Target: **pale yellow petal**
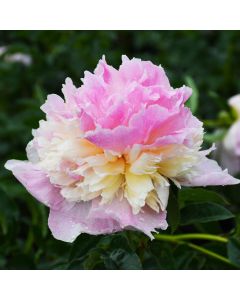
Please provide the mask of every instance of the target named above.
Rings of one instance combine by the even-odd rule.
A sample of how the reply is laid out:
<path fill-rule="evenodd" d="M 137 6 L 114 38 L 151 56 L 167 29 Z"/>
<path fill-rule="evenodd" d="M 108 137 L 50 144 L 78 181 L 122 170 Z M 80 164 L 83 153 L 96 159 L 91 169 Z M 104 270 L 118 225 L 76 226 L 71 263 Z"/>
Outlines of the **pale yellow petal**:
<path fill-rule="evenodd" d="M 131 205 L 133 209 L 133 213 L 137 214 L 140 210 L 145 204 L 145 200 L 149 192 L 154 189 L 154 187 L 150 176 L 148 175 L 138 175 L 131 173 L 128 168 L 125 175 L 126 180 L 126 184 L 124 194 L 127 199 Z"/>
<path fill-rule="evenodd" d="M 104 165 L 93 167 L 94 171 L 98 174 L 114 175 L 123 174 L 125 170 L 125 162 L 123 158 L 119 158 L 118 160 L 111 162 L 109 162 Z"/>
<path fill-rule="evenodd" d="M 62 188 L 60 193 L 66 200 L 72 202 L 87 201 L 92 200 L 101 195 L 99 191 L 95 192 L 91 192 L 88 190 L 84 189 L 80 187 L 64 187 L 66 188 Z"/>
<path fill-rule="evenodd" d="M 169 191 L 170 185 L 167 179 L 160 175 L 161 174 L 156 173 L 152 178 L 153 178 L 153 183 L 156 190 L 159 201 L 160 206 L 162 211 L 163 211 L 166 209 L 168 202 L 169 195 Z"/>
<path fill-rule="evenodd" d="M 155 155 L 148 153 L 144 153 L 140 155 L 140 156 L 137 160 L 133 162 L 130 168 L 130 172 L 134 173 L 135 174 L 152 174 L 156 172 L 158 168 L 158 165 L 161 160 L 161 155 Z"/>
<path fill-rule="evenodd" d="M 101 194 L 102 198 L 101 204 L 102 203 L 106 203 L 113 200 L 114 197 L 121 187 L 124 181 L 124 179 L 123 175 L 117 175 L 119 176 L 115 176 L 116 178 L 116 182 L 115 180 L 114 184 L 108 186 L 103 189 Z"/>
<path fill-rule="evenodd" d="M 155 211 L 158 212 L 159 212 L 159 200 L 156 194 L 156 192 L 152 191 L 148 194 L 148 195 L 146 199 L 146 204 Z"/>
<path fill-rule="evenodd" d="M 133 146 L 130 150 L 129 152 L 124 155 L 126 159 L 127 163 L 132 164 L 139 156 L 141 152 L 141 145 L 133 145 Z"/>
<path fill-rule="evenodd" d="M 94 183 L 95 184 L 89 185 L 89 191 L 92 192 L 98 191 L 114 185 L 117 181 L 118 180 L 118 176 L 113 176 L 109 175 L 111 176 L 106 176 L 99 181 L 100 182 L 96 182 Z"/>

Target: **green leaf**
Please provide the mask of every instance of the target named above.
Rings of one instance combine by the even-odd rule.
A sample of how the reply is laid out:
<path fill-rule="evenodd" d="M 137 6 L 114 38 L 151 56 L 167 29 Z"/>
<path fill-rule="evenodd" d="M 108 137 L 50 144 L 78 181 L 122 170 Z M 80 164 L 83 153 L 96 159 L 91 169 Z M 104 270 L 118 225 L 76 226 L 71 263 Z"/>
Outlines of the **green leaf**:
<path fill-rule="evenodd" d="M 225 205 L 229 202 L 221 195 L 213 191 L 210 191 L 206 189 L 202 188 L 184 188 L 179 191 L 179 197 L 178 195 L 179 203 L 181 208 L 189 204 L 203 203 L 208 202 L 208 203 L 213 202 L 219 204 Z"/>
<path fill-rule="evenodd" d="M 127 250 L 121 249 L 116 249 L 109 254 L 110 255 L 105 255 L 103 259 L 104 259 L 104 263 L 107 269 L 111 269 L 130 270 L 137 270 L 142 269 L 142 265 L 140 260 L 136 253 L 130 252 L 125 251 Z"/>
<path fill-rule="evenodd" d="M 96 247 L 101 238 L 101 236 L 93 236 L 86 234 L 81 234 L 73 244 L 70 254 L 69 260 L 71 261 L 82 257 L 89 253 L 90 250 Z"/>
<path fill-rule="evenodd" d="M 111 235 L 107 235 L 102 238 L 99 245 L 102 249 L 110 251 L 120 248 L 125 250 L 129 252 L 133 250 L 130 245 L 129 240 L 127 236 L 126 232 L 121 232 Z"/>
<path fill-rule="evenodd" d="M 198 106 L 199 93 L 196 85 L 194 81 L 190 76 L 186 76 L 185 80 L 187 85 L 192 88 L 193 92 L 192 95 L 188 101 L 186 102 L 186 106 L 187 106 L 191 109 L 192 113 L 196 113 Z"/>
<path fill-rule="evenodd" d="M 223 220 L 227 219 L 232 218 L 234 217 L 232 213 L 224 207 L 218 204 L 214 203 L 204 203 L 200 204 L 191 204 L 185 207 L 181 210 L 181 224 L 184 225 L 192 224 L 197 223 L 205 223 L 213 221 Z"/>
<path fill-rule="evenodd" d="M 91 250 L 88 256 L 84 258 L 84 268 L 89 269 L 89 268 L 114 269 L 142 269 L 142 265 L 140 260 L 138 256 L 132 248 L 129 243 L 129 241 L 125 232 L 123 232 L 110 235 L 104 236 L 98 244 L 98 246 L 95 250 Z"/>
<path fill-rule="evenodd" d="M 178 226 L 180 221 L 180 213 L 178 201 L 176 194 L 172 188 L 171 187 L 169 198 L 167 210 L 168 214 L 167 215 L 167 221 L 170 227 L 172 233 L 174 233 Z"/>
<path fill-rule="evenodd" d="M 186 270 L 189 266 L 192 261 L 195 257 L 196 256 L 196 252 L 189 248 L 188 246 L 184 244 L 180 244 L 176 249 L 174 252 L 174 255 L 176 267 L 178 269 Z"/>
<path fill-rule="evenodd" d="M 235 265 L 240 267 L 240 240 L 234 237 L 231 237 L 229 240 L 227 247 L 228 255 L 229 260 Z"/>
<path fill-rule="evenodd" d="M 39 84 L 36 84 L 35 87 L 34 95 L 37 100 L 38 98 L 38 100 L 41 105 L 45 102 L 46 98 L 46 93 L 43 89 Z"/>
<path fill-rule="evenodd" d="M 89 270 L 89 269 L 93 270 L 98 269 L 102 270 L 105 269 L 105 265 L 104 264 L 101 256 L 102 254 L 102 250 L 98 248 L 94 248 L 96 249 L 91 250 L 86 258 L 84 259 L 83 264 L 83 269 L 85 270 Z M 76 267 L 76 262 L 75 265 Z"/>
<path fill-rule="evenodd" d="M 235 235 L 240 237 L 240 214 L 239 214 L 237 215 L 236 216 L 235 220 L 236 224 Z"/>

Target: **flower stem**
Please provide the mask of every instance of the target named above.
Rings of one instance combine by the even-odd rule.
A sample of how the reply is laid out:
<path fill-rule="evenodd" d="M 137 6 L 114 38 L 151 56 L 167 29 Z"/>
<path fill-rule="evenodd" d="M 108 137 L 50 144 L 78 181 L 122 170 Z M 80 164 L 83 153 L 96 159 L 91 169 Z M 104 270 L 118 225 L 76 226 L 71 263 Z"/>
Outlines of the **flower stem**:
<path fill-rule="evenodd" d="M 230 260 L 225 257 L 210 250 L 206 249 L 202 247 L 189 242 L 185 242 L 185 240 L 194 239 L 206 240 L 219 242 L 226 243 L 228 242 L 228 239 L 226 238 L 210 234 L 195 233 L 185 234 L 174 235 L 160 234 L 159 233 L 154 235 L 154 236 L 157 240 L 161 240 L 175 243 L 187 245 L 187 246 L 204 254 L 219 260 L 233 267 L 236 267 Z"/>
<path fill-rule="evenodd" d="M 159 234 L 155 234 L 154 237 L 159 240 L 173 241 L 184 240 L 194 239 L 207 240 L 215 241 L 220 242 L 227 243 L 228 241 L 228 239 L 223 237 L 210 234 L 195 233 L 185 234 L 173 235 L 161 234 L 157 233 Z"/>
<path fill-rule="evenodd" d="M 230 260 L 225 257 L 214 252 L 197 245 L 191 243 L 187 243 L 187 245 L 191 248 L 207 255 L 219 260 L 232 266 L 234 266 L 231 262 Z"/>

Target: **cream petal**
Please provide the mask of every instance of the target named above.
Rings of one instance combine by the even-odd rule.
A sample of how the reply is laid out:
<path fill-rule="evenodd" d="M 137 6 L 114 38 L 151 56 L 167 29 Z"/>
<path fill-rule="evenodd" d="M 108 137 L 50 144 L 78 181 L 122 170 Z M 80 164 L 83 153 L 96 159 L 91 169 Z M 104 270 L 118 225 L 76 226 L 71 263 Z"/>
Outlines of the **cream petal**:
<path fill-rule="evenodd" d="M 103 178 L 98 182 L 94 184 L 90 185 L 89 184 L 89 188 L 88 186 L 90 192 L 93 192 L 101 190 L 109 186 L 110 186 L 114 185 L 117 180 L 118 180 L 118 176 L 114 176 L 108 175 L 110 176 L 106 176 Z"/>
<path fill-rule="evenodd" d="M 154 187 L 150 176 L 148 175 L 137 175 L 132 173 L 128 170 L 127 169 L 125 176 L 126 181 L 126 185 L 124 193 L 125 196 L 131 205 L 133 209 L 133 213 L 135 214 L 139 213 L 140 209 L 144 206 L 145 202 L 145 200 L 149 192 L 154 189 Z"/>
<path fill-rule="evenodd" d="M 122 175 L 115 176 L 116 180 L 115 180 L 114 184 L 108 186 L 104 188 L 103 189 L 101 194 L 102 198 L 101 203 L 105 203 L 110 202 L 112 201 L 115 195 L 121 191 L 121 187 L 124 181 L 123 175 Z"/>
<path fill-rule="evenodd" d="M 166 209 L 168 202 L 170 185 L 167 179 L 160 175 L 161 174 L 156 173 L 153 177 L 153 183 L 157 193 L 161 210 L 163 211 Z"/>
<path fill-rule="evenodd" d="M 79 187 L 65 187 L 61 189 L 61 194 L 67 201 L 72 202 L 88 201 L 93 199 L 99 196 L 100 194 L 100 192 L 99 191 L 91 192 L 85 188 L 84 190 L 83 188 L 78 186 Z"/>
<path fill-rule="evenodd" d="M 159 200 L 155 192 L 156 191 L 151 191 L 148 195 L 145 202 L 146 202 L 147 205 L 154 210 L 154 211 L 159 212 L 159 204 L 158 206 Z"/>
<path fill-rule="evenodd" d="M 119 158 L 118 160 L 111 162 L 106 163 L 105 165 L 93 167 L 93 168 L 96 173 L 96 174 L 113 175 L 123 174 L 125 170 L 125 162 L 123 158 Z"/>
<path fill-rule="evenodd" d="M 161 155 L 156 155 L 147 153 L 143 153 L 137 160 L 133 162 L 130 168 L 130 172 L 134 173 L 135 174 L 152 174 L 156 172 L 158 168 L 158 163 L 162 160 Z"/>

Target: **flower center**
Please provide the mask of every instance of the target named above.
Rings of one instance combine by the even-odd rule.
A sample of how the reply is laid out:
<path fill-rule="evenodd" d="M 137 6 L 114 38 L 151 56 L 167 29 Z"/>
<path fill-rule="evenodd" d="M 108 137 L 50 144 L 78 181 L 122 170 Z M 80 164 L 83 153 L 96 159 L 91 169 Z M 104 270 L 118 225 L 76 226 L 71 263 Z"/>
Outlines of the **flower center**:
<path fill-rule="evenodd" d="M 111 151 L 102 149 L 85 139 L 80 137 L 82 134 L 77 124 L 73 123 L 71 128 L 59 128 L 47 121 L 55 130 L 52 136 L 41 141 L 42 145 L 38 151 L 39 159 L 38 163 L 47 173 L 52 184 L 58 186 L 61 190 L 62 196 L 68 201 L 78 202 L 81 201 L 89 201 L 99 197 L 102 204 L 110 202 L 117 197 L 120 201 L 125 197 L 131 206 L 134 213 L 136 214 L 140 212 L 141 208 L 147 205 L 156 211 L 163 210 L 166 208 L 169 191 L 169 178 L 178 184 L 177 177 L 186 172 L 196 163 L 197 157 L 184 146 L 169 145 L 150 151 L 143 151 L 140 147 L 136 146 L 132 147 L 127 153 L 121 154 Z"/>

